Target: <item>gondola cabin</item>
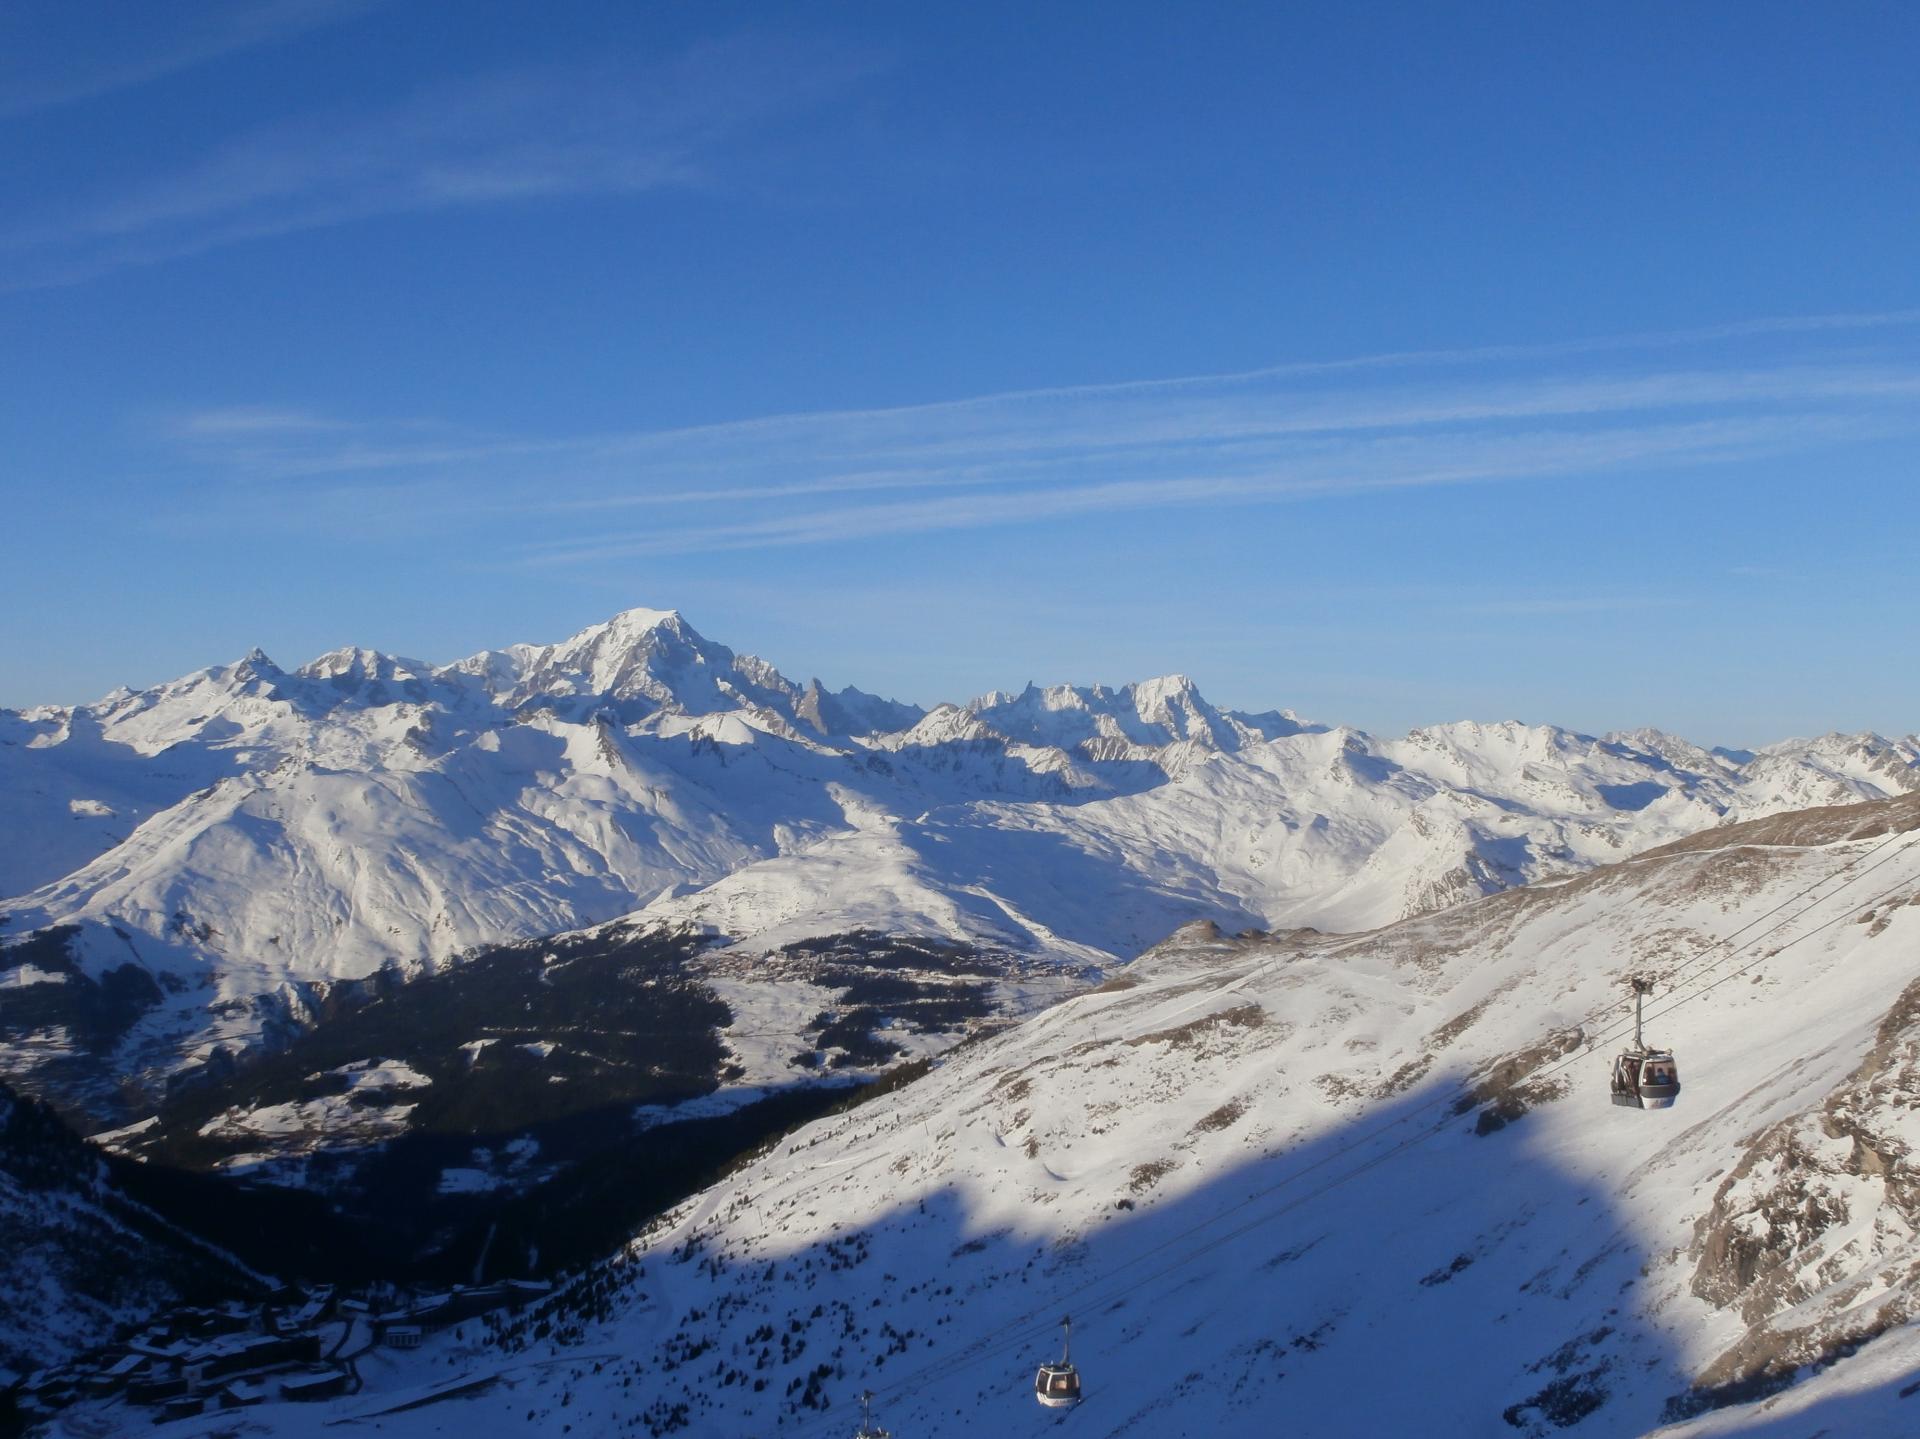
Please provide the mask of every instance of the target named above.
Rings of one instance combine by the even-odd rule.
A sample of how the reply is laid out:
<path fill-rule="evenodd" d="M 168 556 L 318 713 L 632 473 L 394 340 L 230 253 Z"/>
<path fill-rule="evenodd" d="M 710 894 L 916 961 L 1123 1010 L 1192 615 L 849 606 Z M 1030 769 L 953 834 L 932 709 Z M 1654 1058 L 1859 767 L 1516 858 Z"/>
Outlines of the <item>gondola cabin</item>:
<path fill-rule="evenodd" d="M 1650 1110 L 1673 1107 L 1680 1091 L 1680 1080 L 1676 1061 L 1670 1052 L 1659 1050 L 1623 1053 L 1615 1061 L 1612 1089 L 1612 1102 L 1617 1105 Z"/>
<path fill-rule="evenodd" d="M 1050 1408 L 1069 1408 L 1079 1403 L 1082 1396 L 1080 1377 L 1070 1358 L 1071 1318 L 1063 1320 L 1064 1340 L 1062 1358 L 1056 1363 L 1042 1363 L 1037 1372 L 1035 1382 L 1035 1399 L 1043 1406 Z"/>
<path fill-rule="evenodd" d="M 1633 1044 L 1616 1058 L 1612 1072 L 1611 1098 L 1614 1105 L 1649 1110 L 1671 1108 L 1681 1091 L 1677 1063 L 1671 1051 L 1650 1047 L 1643 1038 L 1643 999 L 1652 989 L 1652 981 L 1640 976 L 1631 976 L 1626 980 L 1633 992 L 1634 1026 Z"/>
<path fill-rule="evenodd" d="M 1050 1408 L 1066 1408 L 1077 1404 L 1081 1397 L 1080 1378 L 1071 1364 L 1043 1364 L 1036 1375 L 1035 1396 L 1039 1403 Z"/>

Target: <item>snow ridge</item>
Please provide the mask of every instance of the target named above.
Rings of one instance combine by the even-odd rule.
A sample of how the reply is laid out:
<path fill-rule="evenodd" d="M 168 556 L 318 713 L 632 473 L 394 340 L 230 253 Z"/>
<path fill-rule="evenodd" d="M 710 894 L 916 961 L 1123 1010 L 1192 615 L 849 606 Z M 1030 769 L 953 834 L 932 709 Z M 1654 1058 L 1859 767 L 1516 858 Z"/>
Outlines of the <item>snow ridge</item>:
<path fill-rule="evenodd" d="M 1035 686 L 931 710 L 787 679 L 771 665 L 704 638 L 674 610 L 633 609 L 553 645 L 517 644 L 442 666 L 345 646 L 289 673 L 262 653 L 87 706 L 0 712 L 0 829 L 29 839 L 0 851 L 8 936 L 73 926 L 73 953 L 88 976 L 135 965 L 163 997 L 100 1065 L 158 1076 L 301 1015 L 314 984 L 449 964 L 476 947 L 616 920 L 705 927 L 750 950 L 860 927 L 981 944 L 1085 965 L 1123 961 L 1197 917 L 1226 927 L 1365 929 L 1520 884 L 1555 879 L 1739 818 L 1920 789 L 1920 743 L 1865 734 L 1787 742 L 1740 760 L 1649 730 L 1597 738 L 1546 725 L 1456 723 L 1388 739 L 1279 712 L 1255 715 L 1217 709 L 1179 674 L 1125 686 Z M 73 1033 L 0 1031 L 0 1062 L 23 1074 L 76 1051 Z"/>

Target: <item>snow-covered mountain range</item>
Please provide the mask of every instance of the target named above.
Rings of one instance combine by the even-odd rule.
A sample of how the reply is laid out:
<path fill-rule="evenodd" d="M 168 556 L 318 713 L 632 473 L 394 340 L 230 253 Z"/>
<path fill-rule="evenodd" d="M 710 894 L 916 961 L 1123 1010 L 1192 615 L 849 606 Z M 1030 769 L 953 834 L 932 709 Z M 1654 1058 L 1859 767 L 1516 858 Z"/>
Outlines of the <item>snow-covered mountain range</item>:
<path fill-rule="evenodd" d="M 1546 725 L 1452 723 L 1389 740 L 1283 713 L 1243 714 L 1215 709 L 1181 676 L 1121 687 L 1033 687 L 930 710 L 786 679 L 770 665 L 703 638 L 675 613 L 633 609 L 556 645 L 515 645 L 440 667 L 349 647 L 287 672 L 261 654 L 87 706 L 0 713 L 0 906 L 12 937 L 63 929 L 72 963 L 31 965 L 3 949 L 0 1069 L 49 1079 L 84 1050 L 106 1074 L 160 1076 L 306 1014 L 331 981 L 444 966 L 476 948 L 633 916 L 640 923 L 714 930 L 746 953 L 854 930 L 939 937 L 1098 967 L 1128 958 L 1197 917 L 1226 928 L 1360 930 L 1523 883 L 1567 875 L 1739 817 L 1903 793 L 1920 786 L 1916 740 L 1834 735 L 1733 755 L 1649 731 L 1594 738 Z"/>
<path fill-rule="evenodd" d="M 509 1325 L 441 1331 L 418 1350 L 370 1352 L 353 1398 L 250 1409 L 247 1432 L 293 1439 L 354 1418 L 394 1435 L 548 1431 L 584 1434 L 847 1436 L 864 1388 L 899 1439 L 1051 1432 L 1059 1417 L 1032 1402 L 1034 1366 L 1057 1355 L 1065 1314 L 1088 1395 L 1074 1431 L 1110 1437 L 1295 1432 L 1327 1439 L 1398 1434 L 1858 1436 L 1912 1434 L 1920 1352 L 1920 1128 L 1920 796 L 1718 828 L 1580 875 L 1517 889 L 1359 935 L 1228 936 L 1197 923 L 1119 970 L 1104 986 L 949 1054 L 923 1077 L 787 1135 Z M 1676 1108 L 1648 1113 L 1608 1103 L 1609 1056 L 1631 1033 L 1621 982 L 1630 971 L 1658 976 L 1648 1029 L 1677 1052 L 1684 1085 Z M 167 1432 L 211 1436 L 233 1419 L 211 1414 Z"/>

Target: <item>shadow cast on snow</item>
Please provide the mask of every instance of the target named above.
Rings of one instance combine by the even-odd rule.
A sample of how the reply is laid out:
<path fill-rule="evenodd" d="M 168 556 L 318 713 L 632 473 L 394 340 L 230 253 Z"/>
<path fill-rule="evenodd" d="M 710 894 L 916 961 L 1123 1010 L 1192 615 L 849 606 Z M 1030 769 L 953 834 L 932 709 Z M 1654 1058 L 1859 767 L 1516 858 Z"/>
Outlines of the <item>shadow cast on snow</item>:
<path fill-rule="evenodd" d="M 1067 1185 L 1090 1182 L 1069 1145 L 1034 1158 L 1009 1148 L 987 1203 L 951 1188 L 839 1225 L 829 1239 L 782 1251 L 777 1221 L 767 1246 L 743 1253 L 690 1220 L 668 1251 L 590 1271 L 530 1321 L 529 1337 L 616 1341 L 627 1357 L 608 1365 L 615 1385 L 579 1396 L 566 1418 L 583 1433 L 850 1434 L 863 1388 L 877 1394 L 876 1414 L 899 1439 L 965 1434 L 1038 1435 L 1065 1421 L 1082 1435 L 1156 1436 L 1297 1432 L 1314 1436 L 1644 1434 L 1688 1382 L 1682 1357 L 1639 1307 L 1647 1255 L 1605 1195 L 1544 1162 L 1527 1137 L 1542 1115 L 1478 1133 L 1474 1114 L 1450 1115 L 1434 1137 L 1395 1153 L 1396 1147 L 1446 1113 L 1431 1086 L 1284 1152 L 1220 1168 L 1181 1188 L 1178 1142 L 1162 1175 L 1116 1169 L 1096 1220 L 1056 1233 L 1045 1218 Z M 1056 1353 L 1061 1315 L 1070 1313 L 1088 1401 L 1063 1415 L 1033 1404 L 1033 1367 Z M 736 1202 L 819 1229 L 835 1197 L 776 1182 Z M 1648 1121 L 1585 1094 L 1554 1111 L 1583 1123 Z M 1017 1186 L 1022 1202 L 1010 1210 L 1002 1186 Z M 982 1223 L 986 1211 L 1031 1217 Z M 883 1168 L 868 1183 L 894 1184 Z"/>

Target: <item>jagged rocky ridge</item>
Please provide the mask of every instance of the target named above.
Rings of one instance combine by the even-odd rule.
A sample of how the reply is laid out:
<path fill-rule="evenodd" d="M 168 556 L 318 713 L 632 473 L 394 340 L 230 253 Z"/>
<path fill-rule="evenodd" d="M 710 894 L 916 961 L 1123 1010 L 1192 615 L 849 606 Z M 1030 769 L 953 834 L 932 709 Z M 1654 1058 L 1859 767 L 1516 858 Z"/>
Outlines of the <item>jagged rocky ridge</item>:
<path fill-rule="evenodd" d="M 927 712 L 848 689 L 834 695 L 703 638 L 674 613 L 633 610 L 553 646 L 516 645 L 441 667 L 351 648 L 284 672 L 263 654 L 81 708 L 0 713 L 0 910 L 16 940 L 71 925 L 64 968 L 0 948 L 0 986 L 39 991 L 33 1003 L 0 1004 L 0 1068 L 98 1104 L 126 1078 L 155 1093 L 179 1070 L 309 1025 L 340 982 L 436 969 L 482 947 L 614 920 L 716 933 L 752 955 L 847 930 L 925 936 L 1098 968 L 1131 956 L 1197 915 L 1233 929 L 1300 925 L 1351 931 L 1584 868 L 1745 815 L 1904 792 L 1920 782 L 1914 741 L 1838 735 L 1735 756 L 1646 731 L 1595 739 L 1548 726 L 1456 724 L 1388 740 L 1279 713 L 1221 712 L 1179 676 L 1120 688 L 1033 687 Z"/>

